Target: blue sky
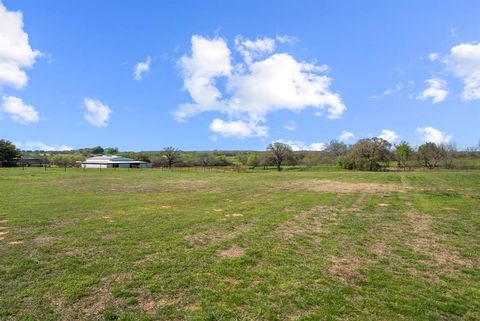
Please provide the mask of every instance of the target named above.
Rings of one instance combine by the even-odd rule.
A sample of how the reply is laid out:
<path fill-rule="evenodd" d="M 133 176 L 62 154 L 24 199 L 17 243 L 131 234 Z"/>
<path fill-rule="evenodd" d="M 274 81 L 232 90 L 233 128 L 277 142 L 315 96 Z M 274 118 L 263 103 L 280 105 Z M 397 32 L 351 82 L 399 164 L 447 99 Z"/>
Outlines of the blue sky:
<path fill-rule="evenodd" d="M 263 150 L 268 143 L 279 140 L 290 143 L 295 149 L 320 149 L 331 139 L 343 139 L 350 144 L 363 137 L 380 136 L 394 142 L 404 139 L 417 146 L 425 141 L 456 143 L 461 148 L 478 144 L 480 137 L 480 27 L 480 1 L 170 1 L 4 1 L 0 8 L 0 137 L 16 142 L 21 148 L 62 149 L 99 145 L 118 147 L 122 150 L 157 150 L 170 145 L 186 150 L 237 149 Z"/>

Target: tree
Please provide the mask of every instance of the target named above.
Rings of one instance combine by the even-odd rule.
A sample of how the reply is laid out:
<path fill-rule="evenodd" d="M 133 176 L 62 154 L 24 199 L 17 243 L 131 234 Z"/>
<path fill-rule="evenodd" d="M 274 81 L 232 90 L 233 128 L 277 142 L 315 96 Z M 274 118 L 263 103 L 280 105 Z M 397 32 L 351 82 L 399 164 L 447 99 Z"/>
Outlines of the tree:
<path fill-rule="evenodd" d="M 199 165 L 204 167 L 211 166 L 215 165 L 216 161 L 215 157 L 210 153 L 204 152 L 206 153 L 201 153 L 197 154 L 196 158 L 195 163 L 199 164 Z"/>
<path fill-rule="evenodd" d="M 288 144 L 277 142 L 268 145 L 266 150 L 267 150 L 268 159 L 275 165 L 278 171 L 282 171 L 282 164 L 291 160 L 294 159 L 292 148 Z"/>
<path fill-rule="evenodd" d="M 398 167 L 406 168 L 407 163 L 410 159 L 411 158 L 412 150 L 410 146 L 407 141 L 403 141 L 401 142 L 395 146 L 395 156 L 397 161 Z"/>
<path fill-rule="evenodd" d="M 99 155 L 104 153 L 104 149 L 100 146 L 95 146 L 97 147 L 94 147 L 90 149 L 90 153 L 93 154 Z"/>
<path fill-rule="evenodd" d="M 344 162 L 346 168 L 372 171 L 376 171 L 382 168 L 381 163 L 388 163 L 391 157 L 390 149 L 391 145 L 389 142 L 381 138 L 376 137 L 372 138 L 361 139 L 355 144 L 352 147 L 349 151 Z"/>
<path fill-rule="evenodd" d="M 13 165 L 13 162 L 14 158 L 20 157 L 20 152 L 13 143 L 9 142 L 11 141 L 1 139 L 0 142 L 0 167 L 6 166 L 9 165 Z"/>
<path fill-rule="evenodd" d="M 240 153 L 237 157 L 238 157 L 238 162 L 239 160 L 240 164 L 244 166 L 247 165 L 248 159 L 248 154 L 244 153 Z"/>
<path fill-rule="evenodd" d="M 441 151 L 435 143 L 431 142 L 429 142 L 422 144 L 418 149 L 418 155 L 419 159 L 423 162 L 424 166 L 428 168 L 433 168 L 437 166 L 438 161 L 442 159 Z"/>
<path fill-rule="evenodd" d="M 347 154 L 348 148 L 346 144 L 337 140 L 331 140 L 327 147 L 326 146 L 325 151 L 335 158 L 336 158 L 340 156 L 344 156 Z"/>
<path fill-rule="evenodd" d="M 165 147 L 163 150 L 163 157 L 167 158 L 166 159 L 166 163 L 169 169 L 170 168 L 171 168 L 173 164 L 179 161 L 180 159 L 180 153 L 181 151 L 177 148 L 176 148 L 169 146 L 170 147 Z"/>
<path fill-rule="evenodd" d="M 107 155 L 115 155 L 119 153 L 119 149 L 116 147 L 109 147 L 104 149 L 104 153 Z"/>
<path fill-rule="evenodd" d="M 457 149 L 454 143 L 449 143 L 447 144 L 442 144 L 438 147 L 440 151 L 440 154 L 444 162 L 444 164 L 445 168 L 449 169 L 453 167 L 453 161 L 457 154 Z"/>
<path fill-rule="evenodd" d="M 256 167 L 260 165 L 260 161 L 258 155 L 254 153 L 248 154 L 247 165 L 251 167 L 251 169 L 255 169 Z"/>

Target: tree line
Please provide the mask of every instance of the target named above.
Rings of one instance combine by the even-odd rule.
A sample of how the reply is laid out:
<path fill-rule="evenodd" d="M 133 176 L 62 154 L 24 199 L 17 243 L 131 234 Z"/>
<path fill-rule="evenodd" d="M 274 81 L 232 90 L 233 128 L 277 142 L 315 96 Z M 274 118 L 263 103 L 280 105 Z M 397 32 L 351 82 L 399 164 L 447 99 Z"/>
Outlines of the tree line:
<path fill-rule="evenodd" d="M 103 148 L 99 146 L 68 151 L 21 151 L 12 143 L 6 140 L 0 140 L 0 166 L 15 166 L 17 160 L 22 157 L 29 157 L 40 159 L 41 163 L 61 167 L 65 166 L 72 167 L 89 157 L 97 155 L 116 155 L 153 163 L 154 167 L 181 167 L 200 166 L 204 167 L 219 166 L 247 166 L 252 169 L 259 168 L 274 168 L 280 172 L 284 166 L 308 166 L 329 165 L 351 170 L 380 171 L 395 169 L 407 170 L 421 167 L 431 169 L 440 167 L 449 169 L 466 167 L 468 163 L 474 163 L 478 159 L 477 163 L 480 168 L 480 148 L 470 148 L 459 152 L 454 144 L 438 144 L 427 142 L 415 148 L 405 141 L 396 144 L 392 144 L 383 139 L 375 137 L 360 139 L 355 144 L 349 145 L 337 140 L 333 140 L 321 151 L 294 151 L 289 144 L 277 142 L 268 145 L 265 151 L 183 151 L 174 147 L 166 147 L 160 151 L 150 151 L 136 152 L 120 151 L 115 147 Z"/>

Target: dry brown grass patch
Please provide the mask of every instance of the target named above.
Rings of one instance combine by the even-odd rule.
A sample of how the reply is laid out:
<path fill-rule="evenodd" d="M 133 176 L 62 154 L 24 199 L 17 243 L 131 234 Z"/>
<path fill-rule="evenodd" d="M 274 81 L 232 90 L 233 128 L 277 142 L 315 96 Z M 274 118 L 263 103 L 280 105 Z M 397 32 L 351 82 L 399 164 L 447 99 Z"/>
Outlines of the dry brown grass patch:
<path fill-rule="evenodd" d="M 243 233 L 248 232 L 252 228 L 256 221 L 257 220 L 253 220 L 246 224 L 240 224 L 235 226 L 229 227 L 220 227 L 216 229 L 209 229 L 205 231 L 185 236 L 184 239 L 192 244 L 198 243 L 203 244 L 216 244 L 225 241 L 233 239 Z"/>
<path fill-rule="evenodd" d="M 455 266 L 472 267 L 473 263 L 469 260 L 462 257 L 458 250 L 451 246 L 440 242 L 445 241 L 437 234 L 433 231 L 433 220 L 429 215 L 416 212 L 417 211 L 410 211 L 405 214 L 408 219 L 409 219 L 412 230 L 414 232 L 415 236 L 406 243 L 415 251 L 426 255 L 432 258 L 429 263 L 433 265 L 442 265 Z"/>
<path fill-rule="evenodd" d="M 285 182 L 272 187 L 273 189 L 288 190 L 304 190 L 316 192 L 324 192 L 347 193 L 361 192 L 370 194 L 377 193 L 403 192 L 411 188 L 409 186 L 401 184 L 391 184 L 369 183 L 353 183 L 336 181 L 312 179 L 303 179 L 305 180 L 300 180 Z"/>
<path fill-rule="evenodd" d="M 308 210 L 302 211 L 280 224 L 277 228 L 275 232 L 280 235 L 282 239 L 286 239 L 288 240 L 300 235 L 309 235 L 318 233 L 322 231 L 325 225 L 335 223 L 337 219 L 337 213 L 334 208 L 323 206 L 316 206 Z"/>
<path fill-rule="evenodd" d="M 243 256 L 245 253 L 245 249 L 239 246 L 233 246 L 229 248 L 224 250 L 219 250 L 218 253 L 221 257 L 226 258 L 230 258 Z"/>
<path fill-rule="evenodd" d="M 361 265 L 361 263 L 357 260 L 352 257 L 351 258 L 347 258 L 331 257 L 331 264 L 329 268 L 329 272 L 337 278 L 345 282 L 350 282 L 363 279 L 364 278 L 358 271 Z"/>

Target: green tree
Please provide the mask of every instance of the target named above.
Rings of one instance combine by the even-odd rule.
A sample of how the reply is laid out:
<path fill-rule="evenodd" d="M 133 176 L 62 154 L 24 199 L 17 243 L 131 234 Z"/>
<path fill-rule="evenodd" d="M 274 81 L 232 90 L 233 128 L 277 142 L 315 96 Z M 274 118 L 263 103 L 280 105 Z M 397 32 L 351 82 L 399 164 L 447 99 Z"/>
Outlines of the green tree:
<path fill-rule="evenodd" d="M 407 163 L 411 158 L 412 153 L 412 149 L 408 143 L 409 142 L 403 141 L 401 142 L 395 146 L 395 151 L 394 153 L 397 161 L 398 167 L 406 168 Z"/>
<path fill-rule="evenodd" d="M 0 142 L 0 167 L 11 165 L 13 165 L 13 162 L 14 158 L 20 157 L 20 152 L 13 143 L 9 142 L 11 141 L 1 139 Z"/>
<path fill-rule="evenodd" d="M 418 149 L 418 156 L 420 160 L 424 165 L 424 166 L 428 168 L 432 168 L 436 167 L 439 160 L 441 160 L 442 156 L 441 150 L 439 148 L 435 143 L 431 142 L 429 142 L 422 144 Z"/>
<path fill-rule="evenodd" d="M 372 138 L 361 139 L 351 147 L 344 161 L 345 166 L 349 166 L 347 168 L 362 170 L 375 171 L 382 169 L 382 162 L 386 166 L 391 157 L 390 149 L 391 145 L 389 142 L 381 138 L 376 137 Z"/>
<path fill-rule="evenodd" d="M 97 146 L 95 147 L 94 147 L 90 149 L 90 153 L 93 154 L 99 155 L 104 154 L 104 150 L 101 146 Z"/>
<path fill-rule="evenodd" d="M 255 169 L 256 167 L 260 165 L 260 160 L 256 153 L 251 153 L 248 155 L 247 164 L 247 165 L 251 167 L 251 169 Z"/>
<path fill-rule="evenodd" d="M 273 163 L 278 171 L 282 171 L 282 165 L 285 163 L 294 159 L 294 155 L 291 146 L 284 143 L 276 142 L 267 146 L 267 157 L 271 163 Z"/>
<path fill-rule="evenodd" d="M 117 155 L 119 153 L 119 149 L 116 147 L 109 147 L 104 149 L 104 153 L 107 155 Z"/>

